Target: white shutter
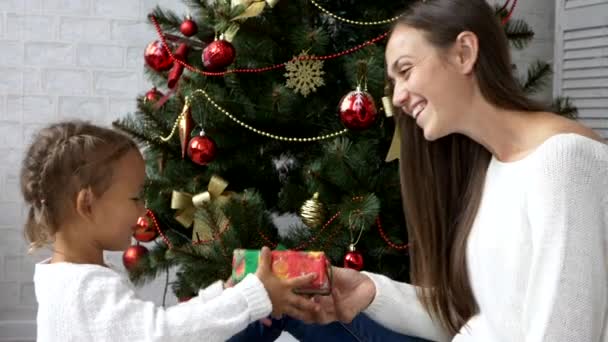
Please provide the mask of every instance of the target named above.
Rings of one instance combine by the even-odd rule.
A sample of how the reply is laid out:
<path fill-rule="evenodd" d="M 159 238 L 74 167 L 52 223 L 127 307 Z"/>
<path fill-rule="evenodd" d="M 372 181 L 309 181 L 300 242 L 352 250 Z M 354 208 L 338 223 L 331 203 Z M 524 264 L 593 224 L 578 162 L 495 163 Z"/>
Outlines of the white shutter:
<path fill-rule="evenodd" d="M 555 76 L 553 93 L 555 97 L 559 95 L 570 97 L 574 104 L 578 108 L 580 121 L 586 125 L 593 128 L 608 140 L 608 0 L 556 0 L 556 21 L 554 63 Z"/>

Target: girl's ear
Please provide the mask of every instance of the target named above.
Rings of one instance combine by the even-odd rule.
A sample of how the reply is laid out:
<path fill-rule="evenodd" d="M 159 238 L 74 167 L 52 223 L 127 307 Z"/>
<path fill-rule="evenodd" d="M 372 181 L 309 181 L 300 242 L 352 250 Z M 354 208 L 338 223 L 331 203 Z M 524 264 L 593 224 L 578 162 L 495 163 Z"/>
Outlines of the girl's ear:
<path fill-rule="evenodd" d="M 94 195 L 90 187 L 82 189 L 77 193 L 76 200 L 76 211 L 79 216 L 87 220 L 91 220 L 93 215 L 92 208 L 94 200 L 95 200 Z"/>

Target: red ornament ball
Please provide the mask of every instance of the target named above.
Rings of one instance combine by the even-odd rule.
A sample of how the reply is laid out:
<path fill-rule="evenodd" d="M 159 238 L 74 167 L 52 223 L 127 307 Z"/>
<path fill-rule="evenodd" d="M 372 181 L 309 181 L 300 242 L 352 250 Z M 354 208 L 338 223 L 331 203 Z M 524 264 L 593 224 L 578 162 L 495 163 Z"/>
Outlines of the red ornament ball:
<path fill-rule="evenodd" d="M 213 161 L 216 157 L 217 148 L 216 144 L 213 139 L 205 135 L 201 135 L 192 138 L 188 144 L 187 153 L 191 160 L 195 163 L 203 166 L 208 164 Z"/>
<path fill-rule="evenodd" d="M 358 271 L 362 270 L 364 266 L 364 262 L 362 254 L 358 251 L 354 250 L 350 250 L 345 256 L 344 259 L 344 267 L 347 268 L 353 269 Z"/>
<path fill-rule="evenodd" d="M 236 51 L 232 44 L 225 40 L 215 40 L 205 47 L 202 54 L 202 59 L 204 67 L 209 70 L 212 71 L 222 70 L 234 62 L 236 55 Z"/>
<path fill-rule="evenodd" d="M 196 22 L 194 21 L 189 17 L 181 23 L 180 28 L 180 32 L 184 35 L 188 37 L 195 35 L 197 33 L 198 29 Z"/>
<path fill-rule="evenodd" d="M 137 222 L 134 228 L 134 232 L 133 236 L 137 241 L 144 242 L 150 242 L 158 237 L 158 231 L 154 220 L 146 213 L 146 216 L 142 216 L 138 218 Z"/>
<path fill-rule="evenodd" d="M 371 127 L 377 118 L 378 114 L 373 98 L 368 92 L 359 89 L 350 92 L 341 99 L 339 107 L 339 112 L 340 118 L 345 127 L 354 130 L 362 130 Z"/>
<path fill-rule="evenodd" d="M 150 43 L 146 48 L 144 54 L 145 61 L 148 66 L 154 70 L 158 72 L 169 70 L 173 66 L 173 61 L 171 57 L 164 47 L 162 41 L 157 40 Z"/>
<path fill-rule="evenodd" d="M 145 95 L 144 101 L 148 101 L 155 102 L 157 101 L 165 95 L 156 89 L 156 87 L 154 87 L 148 91 Z"/>
<path fill-rule="evenodd" d="M 147 248 L 143 246 L 139 245 L 131 245 L 123 254 L 123 264 L 127 270 L 131 270 L 140 262 L 141 258 L 148 254 L 149 252 Z"/>

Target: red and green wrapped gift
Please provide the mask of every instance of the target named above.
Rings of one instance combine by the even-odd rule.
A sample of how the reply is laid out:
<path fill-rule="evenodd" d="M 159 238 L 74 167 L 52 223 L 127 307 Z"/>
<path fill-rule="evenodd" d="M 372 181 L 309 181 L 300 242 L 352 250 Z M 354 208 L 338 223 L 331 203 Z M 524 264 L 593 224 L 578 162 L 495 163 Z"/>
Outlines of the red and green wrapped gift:
<path fill-rule="evenodd" d="M 312 273 L 316 274 L 316 277 L 309 287 L 295 289 L 298 294 L 311 294 L 328 295 L 331 291 L 331 271 L 330 264 L 324 252 L 279 250 L 271 252 L 272 266 L 272 270 L 275 275 L 280 278 L 285 279 L 293 278 Z M 247 274 L 256 272 L 259 262 L 260 250 L 236 249 L 233 254 L 232 269 L 232 279 L 235 284 L 244 279 Z"/>

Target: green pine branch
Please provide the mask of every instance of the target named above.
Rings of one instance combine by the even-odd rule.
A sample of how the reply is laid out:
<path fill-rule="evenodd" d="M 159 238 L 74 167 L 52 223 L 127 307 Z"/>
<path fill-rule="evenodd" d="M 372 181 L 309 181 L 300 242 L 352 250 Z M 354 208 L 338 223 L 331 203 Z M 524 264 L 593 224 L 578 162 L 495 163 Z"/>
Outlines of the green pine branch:
<path fill-rule="evenodd" d="M 113 127 L 131 136 L 136 142 L 148 144 L 149 141 L 153 139 L 145 133 L 141 131 L 135 123 L 129 118 L 123 119 L 116 120 L 112 122 Z"/>
<path fill-rule="evenodd" d="M 309 55 L 315 55 L 324 54 L 330 42 L 330 35 L 321 27 L 314 28 L 312 27 L 302 27 L 302 29 L 296 29 L 291 32 L 290 39 L 294 47 L 294 51 L 306 51 L 307 49 Z"/>
<path fill-rule="evenodd" d="M 578 116 L 578 109 L 574 105 L 569 98 L 565 97 L 558 97 L 554 99 L 551 107 L 553 111 L 571 119 L 576 119 Z"/>
<path fill-rule="evenodd" d="M 528 68 L 527 73 L 526 79 L 521 82 L 523 90 L 528 94 L 534 94 L 546 87 L 550 80 L 552 75 L 552 70 L 551 65 L 543 61 L 536 61 Z"/>
<path fill-rule="evenodd" d="M 156 111 L 153 104 L 149 103 L 145 103 L 140 97 L 137 104 L 140 111 L 137 114 L 142 118 L 144 122 L 144 126 L 153 131 L 158 133 L 171 131 L 172 126 L 165 120 L 161 119 L 161 117 Z"/>
<path fill-rule="evenodd" d="M 194 9 L 201 10 L 208 10 L 209 8 L 209 1 L 203 0 L 182 0 L 183 3 L 188 6 L 191 10 L 196 10 Z"/>
<path fill-rule="evenodd" d="M 237 6 L 231 6 L 231 2 L 226 0 L 217 0 L 214 5 L 213 16 L 213 23 L 215 23 L 214 28 L 216 32 L 226 32 L 234 23 L 231 19 L 242 13 L 245 9 L 245 7 L 241 5 Z"/>
<path fill-rule="evenodd" d="M 215 18 L 212 11 L 204 1 L 194 1 L 190 0 L 195 7 L 189 7 L 193 10 L 188 14 L 192 15 L 192 19 L 197 23 L 198 29 L 196 36 L 200 41 L 210 41 L 213 39 L 215 32 L 214 28 L 209 24 L 215 22 Z M 172 33 L 181 36 L 179 28 L 181 23 L 185 20 L 185 15 L 179 15 L 170 10 L 163 10 L 157 5 L 150 14 L 155 17 L 161 28 L 164 33 L 168 34 Z"/>
<path fill-rule="evenodd" d="M 152 69 L 146 64 L 144 70 L 144 76 L 156 87 L 160 89 L 166 88 L 167 82 L 168 72 L 158 72 Z"/>
<path fill-rule="evenodd" d="M 163 32 L 168 33 L 180 33 L 179 29 L 180 25 L 183 20 L 183 18 L 171 10 L 165 10 L 161 8 L 157 5 L 152 11 L 150 15 L 155 17 Z"/>
<path fill-rule="evenodd" d="M 174 260 L 166 257 L 168 250 L 167 245 L 162 242 L 158 242 L 151 248 L 149 248 L 149 253 L 142 257 L 134 268 L 129 271 L 130 280 L 137 285 L 142 285 L 151 281 L 158 277 L 161 273 L 165 272 L 171 267 L 175 266 Z"/>
<path fill-rule="evenodd" d="M 526 47 L 533 38 L 534 37 L 534 33 L 530 26 L 524 21 L 520 19 L 511 19 L 504 25 L 504 29 L 508 39 L 512 46 L 517 49 L 520 50 Z"/>
<path fill-rule="evenodd" d="M 343 203 L 340 207 L 340 221 L 343 226 L 355 228 L 357 232 L 362 229 L 365 231 L 375 223 L 376 218 L 380 213 L 381 206 L 378 197 L 373 194 L 369 194 L 360 199 L 350 199 L 343 201 Z"/>
<path fill-rule="evenodd" d="M 197 295 L 198 289 L 188 285 L 187 277 L 184 271 L 177 271 L 176 274 L 176 280 L 171 284 L 171 288 L 174 294 L 178 298 L 182 299 L 193 297 Z"/>
<path fill-rule="evenodd" d="M 125 119 L 119 119 L 112 122 L 112 126 L 117 129 L 131 136 L 134 140 L 147 146 L 152 147 L 160 151 L 164 151 L 173 156 L 179 155 L 179 152 L 174 149 L 168 144 L 157 138 L 157 136 L 151 136 L 155 133 L 144 131 L 131 120 L 133 119 L 128 117 Z"/>

